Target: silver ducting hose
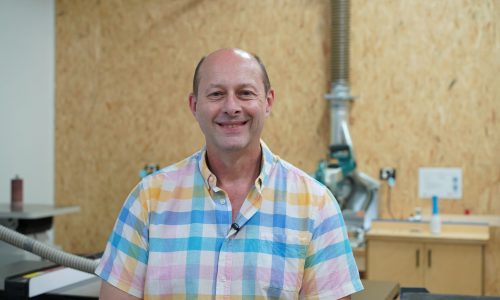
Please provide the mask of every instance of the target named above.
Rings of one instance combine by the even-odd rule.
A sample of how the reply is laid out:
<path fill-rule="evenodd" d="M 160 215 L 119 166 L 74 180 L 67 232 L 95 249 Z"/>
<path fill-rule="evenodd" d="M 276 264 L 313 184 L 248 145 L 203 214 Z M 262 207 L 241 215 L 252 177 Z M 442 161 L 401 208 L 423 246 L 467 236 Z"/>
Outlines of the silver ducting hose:
<path fill-rule="evenodd" d="M 331 20 L 332 24 L 331 31 L 331 89 L 330 93 L 325 95 L 325 98 L 330 101 L 330 145 L 348 144 L 353 154 L 353 146 L 346 141 L 345 135 L 349 130 L 342 128 L 344 123 L 347 124 L 350 105 L 354 97 L 350 95 L 349 78 L 349 55 L 350 11 L 350 0 L 331 0 Z"/>
<path fill-rule="evenodd" d="M 349 37 L 350 11 L 349 13 L 350 5 L 350 0 L 331 0 L 332 26 L 331 33 L 332 41 L 332 49 L 331 53 L 332 57 L 331 63 L 332 73 L 332 84 L 336 84 L 347 85 L 349 80 Z"/>
<path fill-rule="evenodd" d="M 55 263 L 58 264 L 85 272 L 93 274 L 97 266 L 98 262 L 90 259 L 67 253 L 44 244 L 31 238 L 17 232 L 1 225 L 0 226 L 0 239 L 14 246 L 35 254 Z"/>

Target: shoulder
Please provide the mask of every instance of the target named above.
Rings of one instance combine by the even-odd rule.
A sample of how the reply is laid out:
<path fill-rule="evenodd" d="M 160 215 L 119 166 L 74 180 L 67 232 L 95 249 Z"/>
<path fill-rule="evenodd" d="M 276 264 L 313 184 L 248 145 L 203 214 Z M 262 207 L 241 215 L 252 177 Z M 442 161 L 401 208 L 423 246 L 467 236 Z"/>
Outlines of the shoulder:
<path fill-rule="evenodd" d="M 341 211 L 335 198 L 327 187 L 299 168 L 288 162 L 278 158 L 273 169 L 269 184 L 270 190 L 280 193 L 283 192 L 286 197 L 290 212 L 300 217 L 306 217 L 312 222 L 309 230 L 312 231 L 326 220 L 330 219 L 340 223 Z"/>
<path fill-rule="evenodd" d="M 289 184 L 292 184 L 287 188 L 293 188 L 295 185 L 299 188 L 304 189 L 303 191 L 320 196 L 325 195 L 328 191 L 327 187 L 318 181 L 309 174 L 297 167 L 291 163 L 276 156 L 276 169 L 277 174 L 281 175 L 286 177 Z"/>
<path fill-rule="evenodd" d="M 157 210 L 159 205 L 164 205 L 174 199 L 184 191 L 192 189 L 194 184 L 198 168 L 198 163 L 201 152 L 197 152 L 192 155 L 178 162 L 163 168 L 150 175 L 144 177 L 136 186 L 128 198 L 127 205 L 132 206 L 140 206 L 142 210 L 153 211 Z"/>
<path fill-rule="evenodd" d="M 198 162 L 201 156 L 201 151 L 199 151 L 180 161 L 159 170 L 154 173 L 147 176 L 142 179 L 140 183 L 142 189 L 147 189 L 154 188 L 164 190 L 172 190 L 182 182 L 185 181 L 192 181 L 198 167 Z"/>
<path fill-rule="evenodd" d="M 303 208 L 307 206 L 312 214 L 311 217 L 316 220 L 321 214 L 332 215 L 336 215 L 341 214 L 338 203 L 329 188 L 304 171 L 289 162 L 277 157 L 276 170 L 276 180 L 280 181 L 279 177 L 284 177 L 285 179 L 280 180 L 286 184 L 285 190 L 289 198 L 293 199 L 297 199 L 298 203 L 301 203 Z M 276 187 L 276 181 L 274 184 Z"/>

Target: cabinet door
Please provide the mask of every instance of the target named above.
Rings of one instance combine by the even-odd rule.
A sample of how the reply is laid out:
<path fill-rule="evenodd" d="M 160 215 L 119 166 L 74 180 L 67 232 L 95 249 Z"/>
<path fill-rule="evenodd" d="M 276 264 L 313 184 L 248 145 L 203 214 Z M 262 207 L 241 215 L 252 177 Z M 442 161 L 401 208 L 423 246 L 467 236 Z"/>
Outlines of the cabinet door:
<path fill-rule="evenodd" d="M 368 279 L 379 280 L 394 281 L 399 282 L 401 287 L 419 287 L 424 285 L 424 279 L 423 244 L 419 243 L 375 240 L 369 240 L 367 247 L 367 275 Z"/>
<path fill-rule="evenodd" d="M 434 293 L 450 293 L 457 294 L 478 295 L 482 295 L 482 281 L 483 273 L 482 246 L 478 245 L 432 244 L 425 244 L 425 287 L 430 291 Z"/>

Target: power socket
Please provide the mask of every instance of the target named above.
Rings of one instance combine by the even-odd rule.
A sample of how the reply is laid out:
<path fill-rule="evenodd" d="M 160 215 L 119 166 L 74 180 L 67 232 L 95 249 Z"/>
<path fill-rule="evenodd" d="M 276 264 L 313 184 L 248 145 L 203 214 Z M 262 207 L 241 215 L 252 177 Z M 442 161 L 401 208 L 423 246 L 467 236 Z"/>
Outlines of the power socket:
<path fill-rule="evenodd" d="M 380 169 L 379 178 L 382 180 L 388 180 L 391 178 L 396 179 L 396 169 L 394 168 L 389 167 L 385 167 Z"/>

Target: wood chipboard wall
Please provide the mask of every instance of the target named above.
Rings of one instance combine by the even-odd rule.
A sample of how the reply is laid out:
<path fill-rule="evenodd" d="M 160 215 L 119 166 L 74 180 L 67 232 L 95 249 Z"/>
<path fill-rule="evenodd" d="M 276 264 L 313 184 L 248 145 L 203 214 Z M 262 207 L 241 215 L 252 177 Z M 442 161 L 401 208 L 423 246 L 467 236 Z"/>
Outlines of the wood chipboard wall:
<path fill-rule="evenodd" d="M 85 253 L 102 251 L 120 207 L 131 188 L 137 183 L 139 170 L 147 163 L 171 164 L 196 151 L 202 145 L 202 136 L 187 106 L 193 70 L 198 60 L 207 53 L 221 47 L 239 47 L 258 54 L 266 64 L 273 85 L 277 92 L 277 99 L 263 137 L 273 151 L 304 170 L 312 173 L 318 160 L 325 156 L 329 138 L 328 105 L 322 96 L 329 90 L 330 4 L 326 0 L 266 1 L 197 0 L 173 1 L 60 1 L 56 2 L 56 203 L 60 205 L 80 205 L 81 213 L 56 218 L 56 241 L 69 251 Z M 407 218 L 419 205 L 429 212 L 428 200 L 417 199 L 418 168 L 423 166 L 460 167 L 463 171 L 463 200 L 440 202 L 443 213 L 461 213 L 467 208 L 478 214 L 500 214 L 500 124 L 498 118 L 500 107 L 500 1 L 417 0 L 381 1 L 356 0 L 351 2 L 351 91 L 357 97 L 351 111 L 350 123 L 359 169 L 377 179 L 379 167 L 389 166 L 397 168 L 397 181 L 388 204 L 387 186 L 381 186 L 379 211 L 383 217 Z M 493 253 L 488 258 L 493 264 L 487 264 L 487 294 L 500 292 L 500 255 Z M 500 244 L 497 237 L 489 249 L 498 249 Z"/>
<path fill-rule="evenodd" d="M 328 119 L 327 102 L 321 97 L 328 88 L 329 20 L 328 3 L 323 1 L 227 1 L 57 1 L 57 110 L 56 142 L 57 204 L 79 204 L 83 210 L 80 214 L 61 218 L 57 225 L 58 240 L 65 248 L 84 252 L 101 250 L 124 198 L 139 179 L 139 170 L 147 163 L 159 163 L 162 167 L 173 163 L 197 151 L 202 144 L 202 134 L 189 110 L 187 101 L 195 65 L 202 56 L 221 47 L 239 47 L 257 53 L 268 66 L 268 71 L 277 93 L 277 100 L 265 131 L 265 140 L 272 149 L 305 169 L 313 169 L 317 160 L 323 155 L 328 143 Z"/>

